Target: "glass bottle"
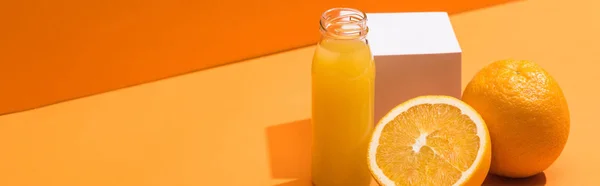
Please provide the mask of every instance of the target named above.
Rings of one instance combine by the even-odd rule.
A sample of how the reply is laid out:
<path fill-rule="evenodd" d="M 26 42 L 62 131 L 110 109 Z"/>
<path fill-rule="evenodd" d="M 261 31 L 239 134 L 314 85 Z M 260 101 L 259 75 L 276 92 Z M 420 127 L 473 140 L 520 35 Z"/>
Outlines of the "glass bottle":
<path fill-rule="evenodd" d="M 367 153 L 368 143 L 373 129 L 375 68 L 373 57 L 366 39 L 368 31 L 366 14 L 358 10 L 349 8 L 332 8 L 323 13 L 320 22 L 321 39 L 315 49 L 312 65 L 312 124 L 313 130 L 312 175 L 313 186 L 355 186 L 370 185 L 371 176 L 367 166 Z"/>

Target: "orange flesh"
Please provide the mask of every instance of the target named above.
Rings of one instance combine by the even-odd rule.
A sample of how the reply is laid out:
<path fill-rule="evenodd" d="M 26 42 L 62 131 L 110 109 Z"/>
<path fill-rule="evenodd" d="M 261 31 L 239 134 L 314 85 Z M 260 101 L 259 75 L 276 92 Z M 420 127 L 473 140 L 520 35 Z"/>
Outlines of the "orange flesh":
<path fill-rule="evenodd" d="M 467 116 L 462 114 L 460 109 L 446 104 L 422 104 L 415 106 L 400 114 L 384 127 L 380 138 L 379 143 L 377 163 L 383 172 L 398 185 L 451 185 L 459 180 L 463 172 L 469 168 L 476 159 L 480 141 L 475 123 Z"/>

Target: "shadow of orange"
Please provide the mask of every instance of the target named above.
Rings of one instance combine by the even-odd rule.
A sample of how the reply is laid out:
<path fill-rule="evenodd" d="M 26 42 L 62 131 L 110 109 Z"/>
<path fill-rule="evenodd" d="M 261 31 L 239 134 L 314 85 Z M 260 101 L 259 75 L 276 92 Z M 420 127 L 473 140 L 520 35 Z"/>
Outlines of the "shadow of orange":
<path fill-rule="evenodd" d="M 269 127 L 266 130 L 270 161 L 271 174 L 273 178 L 283 178 L 305 180 L 310 180 L 311 144 L 312 136 L 310 119 L 304 119 L 306 120 L 301 120 Z M 293 181 L 296 182 L 303 182 L 301 181 Z"/>
<path fill-rule="evenodd" d="M 490 174 L 487 176 L 485 182 L 481 185 L 484 186 L 542 186 L 546 184 L 546 178 L 545 173 L 542 172 L 531 177 L 525 178 L 507 178 L 494 175 Z"/>

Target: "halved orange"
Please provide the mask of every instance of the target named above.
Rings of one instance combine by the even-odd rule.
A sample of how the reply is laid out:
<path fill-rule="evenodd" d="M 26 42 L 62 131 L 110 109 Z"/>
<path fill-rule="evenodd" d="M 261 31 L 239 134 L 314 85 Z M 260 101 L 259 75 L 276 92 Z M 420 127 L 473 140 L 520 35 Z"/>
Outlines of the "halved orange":
<path fill-rule="evenodd" d="M 491 145 L 488 130 L 482 118 L 475 110 L 465 103 L 455 98 L 447 96 L 421 96 L 407 101 L 397 106 L 381 119 L 375 129 L 369 145 L 368 154 L 368 165 L 373 176 L 379 184 L 385 186 L 404 185 L 435 186 L 458 185 L 481 185 L 489 170 L 491 159 Z"/>

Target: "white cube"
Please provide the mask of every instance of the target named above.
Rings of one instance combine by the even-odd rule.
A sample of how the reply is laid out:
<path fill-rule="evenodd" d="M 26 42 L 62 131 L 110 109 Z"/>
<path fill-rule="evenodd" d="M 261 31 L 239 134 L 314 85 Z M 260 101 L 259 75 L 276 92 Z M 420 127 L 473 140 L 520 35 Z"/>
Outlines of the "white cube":
<path fill-rule="evenodd" d="M 373 53 L 376 66 L 375 97 L 375 124 L 379 121 L 386 113 L 397 105 L 411 98 L 423 95 L 446 95 L 460 98 L 461 90 L 461 50 L 447 13 L 443 12 L 416 12 L 412 13 L 367 13 L 367 24 L 369 28 L 367 39 Z"/>

